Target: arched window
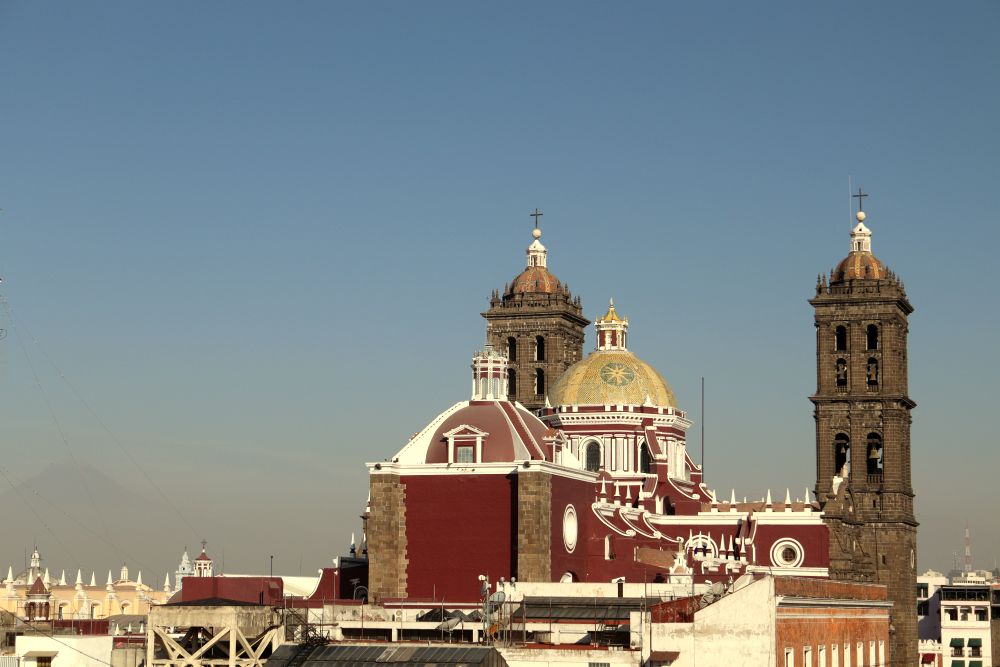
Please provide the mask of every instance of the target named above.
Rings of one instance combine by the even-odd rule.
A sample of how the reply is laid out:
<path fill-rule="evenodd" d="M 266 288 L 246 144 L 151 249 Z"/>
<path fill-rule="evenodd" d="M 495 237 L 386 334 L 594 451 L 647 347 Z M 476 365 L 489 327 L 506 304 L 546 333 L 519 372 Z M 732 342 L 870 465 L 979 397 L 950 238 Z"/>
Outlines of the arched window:
<path fill-rule="evenodd" d="M 878 326 L 874 324 L 869 324 L 866 329 L 866 334 L 867 350 L 875 350 L 879 348 L 879 331 Z"/>
<path fill-rule="evenodd" d="M 516 372 L 514 369 L 508 368 L 507 373 L 507 394 L 509 400 L 515 400 L 517 395 L 517 387 Z"/>
<path fill-rule="evenodd" d="M 646 443 L 643 443 L 640 449 L 639 472 L 647 474 L 651 472 L 651 457 L 649 449 Z"/>
<path fill-rule="evenodd" d="M 513 337 L 507 337 L 507 354 L 509 362 L 513 362 L 517 360 L 517 340 Z"/>
<path fill-rule="evenodd" d="M 585 464 L 586 470 L 593 472 L 598 472 L 601 467 L 601 448 L 599 444 L 595 442 L 592 442 L 587 445 L 585 452 Z"/>
<path fill-rule="evenodd" d="M 545 357 L 545 340 L 543 336 L 535 336 L 535 361 L 544 361 Z"/>
<path fill-rule="evenodd" d="M 535 392 L 536 396 L 541 396 L 545 394 L 545 382 L 544 371 L 540 368 L 535 370 Z"/>
<path fill-rule="evenodd" d="M 883 449 L 881 436 L 877 433 L 869 433 L 867 437 L 867 471 L 869 476 L 881 476 L 883 471 Z"/>
<path fill-rule="evenodd" d="M 835 469 L 835 474 L 845 477 L 849 474 L 850 468 L 850 440 L 849 436 L 843 433 L 838 433 L 834 439 Z"/>
<path fill-rule="evenodd" d="M 847 351 L 847 331 L 846 327 L 841 325 L 836 327 L 835 332 L 835 351 Z"/>
<path fill-rule="evenodd" d="M 842 358 L 838 358 L 836 362 L 836 386 L 839 388 L 846 388 L 848 385 L 848 369 L 846 360 Z"/>
<path fill-rule="evenodd" d="M 869 388 L 877 388 L 879 384 L 879 364 L 877 359 L 873 357 L 868 359 L 866 367 L 867 384 Z"/>
<path fill-rule="evenodd" d="M 614 554 L 612 550 L 611 535 L 606 535 L 604 542 L 604 550 L 605 560 L 610 560 L 614 559 Z"/>

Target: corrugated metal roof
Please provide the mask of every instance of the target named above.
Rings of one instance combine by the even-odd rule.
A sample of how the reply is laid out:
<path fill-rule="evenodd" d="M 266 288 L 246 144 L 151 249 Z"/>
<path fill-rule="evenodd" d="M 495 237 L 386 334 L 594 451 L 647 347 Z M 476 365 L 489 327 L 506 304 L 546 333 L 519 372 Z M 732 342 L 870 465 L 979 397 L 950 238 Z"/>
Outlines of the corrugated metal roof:
<path fill-rule="evenodd" d="M 306 666 L 321 667 L 381 667 L 387 664 L 398 665 L 477 665 L 485 663 L 496 650 L 490 647 L 455 645 L 439 646 L 389 645 L 361 645 L 345 644 L 339 645 L 319 646 L 312 648 L 302 664 Z M 276 650 L 268 662 L 269 667 L 281 667 L 289 662 L 298 650 L 299 645 L 285 645 Z"/>
<path fill-rule="evenodd" d="M 597 620 L 628 620 L 630 612 L 640 610 L 643 602 L 642 598 L 577 598 L 555 597 L 527 597 L 512 614 L 512 618 L 518 618 L 526 613 L 527 618 L 542 619 Z"/>

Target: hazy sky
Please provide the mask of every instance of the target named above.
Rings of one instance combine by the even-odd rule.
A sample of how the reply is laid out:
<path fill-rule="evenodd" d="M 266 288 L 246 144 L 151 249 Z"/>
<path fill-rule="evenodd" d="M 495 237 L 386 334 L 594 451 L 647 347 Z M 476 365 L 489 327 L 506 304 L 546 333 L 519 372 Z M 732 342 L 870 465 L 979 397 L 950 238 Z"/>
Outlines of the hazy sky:
<path fill-rule="evenodd" d="M 798 495 L 815 482 L 811 392 L 816 384 L 811 306 L 815 280 L 848 252 L 848 175 L 872 194 L 866 202 L 875 253 L 902 277 L 916 310 L 910 321 L 914 472 L 920 528 L 918 569 L 948 569 L 970 521 L 977 564 L 992 567 L 1000 549 L 996 520 L 998 452 L 992 417 L 999 364 L 995 280 L 1000 188 L 1000 3 L 778 3 L 34 2 L 1 1 L 0 27 L 0 276 L 18 328 L 0 311 L 0 438 L 5 506 L 33 523 L 0 539 L 0 566 L 21 562 L 24 548 L 37 541 L 53 568 L 105 570 L 127 560 L 161 575 L 204 536 L 229 571 L 265 571 L 270 553 L 279 572 L 313 572 L 345 549 L 367 497 L 364 461 L 387 458 L 437 413 L 468 395 L 469 355 L 482 343 L 488 296 L 522 269 L 533 207 L 541 207 L 550 268 L 580 296 L 591 319 L 612 298 L 631 321 L 631 348 L 663 373 L 696 423 L 689 441 L 698 449 L 700 377 L 707 377 L 707 472 L 718 490 L 760 498 L 768 487 Z M 141 537 L 114 499 L 134 510 L 133 494 L 148 500 L 152 537 Z M 76 461 L 109 476 L 70 493 Z M 69 464 L 27 486 L 11 491 L 53 462 Z M 77 539 L 61 522 L 87 530 Z"/>

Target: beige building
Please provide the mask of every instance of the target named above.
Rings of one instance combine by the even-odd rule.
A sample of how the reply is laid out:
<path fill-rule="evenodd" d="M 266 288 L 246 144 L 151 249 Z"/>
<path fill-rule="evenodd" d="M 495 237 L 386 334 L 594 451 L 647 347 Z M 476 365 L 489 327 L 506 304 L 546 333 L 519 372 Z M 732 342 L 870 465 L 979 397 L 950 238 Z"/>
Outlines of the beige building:
<path fill-rule="evenodd" d="M 9 612 L 22 619 L 43 620 L 72 619 L 99 619 L 122 614 L 146 615 L 151 607 L 167 601 L 173 593 L 168 576 L 162 589 L 156 590 L 143 583 L 141 571 L 133 581 L 127 567 L 123 565 L 116 580 L 109 571 L 104 585 L 97 585 L 96 572 L 86 581 L 79 569 L 71 584 L 63 570 L 58 578 L 52 577 L 48 569 L 41 566 L 42 558 L 35 548 L 27 569 L 17 574 L 10 567 L 0 589 L 0 609 Z"/>

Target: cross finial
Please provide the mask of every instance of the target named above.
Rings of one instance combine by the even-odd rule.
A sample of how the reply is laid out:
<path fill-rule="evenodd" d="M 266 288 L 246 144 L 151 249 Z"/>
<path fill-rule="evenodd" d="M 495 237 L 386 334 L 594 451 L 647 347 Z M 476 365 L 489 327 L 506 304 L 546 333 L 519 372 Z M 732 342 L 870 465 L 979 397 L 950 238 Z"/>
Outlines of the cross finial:
<path fill-rule="evenodd" d="M 207 542 L 208 541 L 203 539 L 201 542 L 202 547 L 202 551 L 205 552 Z"/>
<path fill-rule="evenodd" d="M 534 220 L 535 229 L 538 229 L 539 225 L 539 218 L 544 214 L 536 207 L 534 211 L 529 214 Z"/>
<path fill-rule="evenodd" d="M 859 186 L 858 194 L 852 195 L 852 198 L 859 198 L 859 212 L 863 212 L 863 198 L 869 196 L 867 193 L 863 193 L 862 189 Z"/>

